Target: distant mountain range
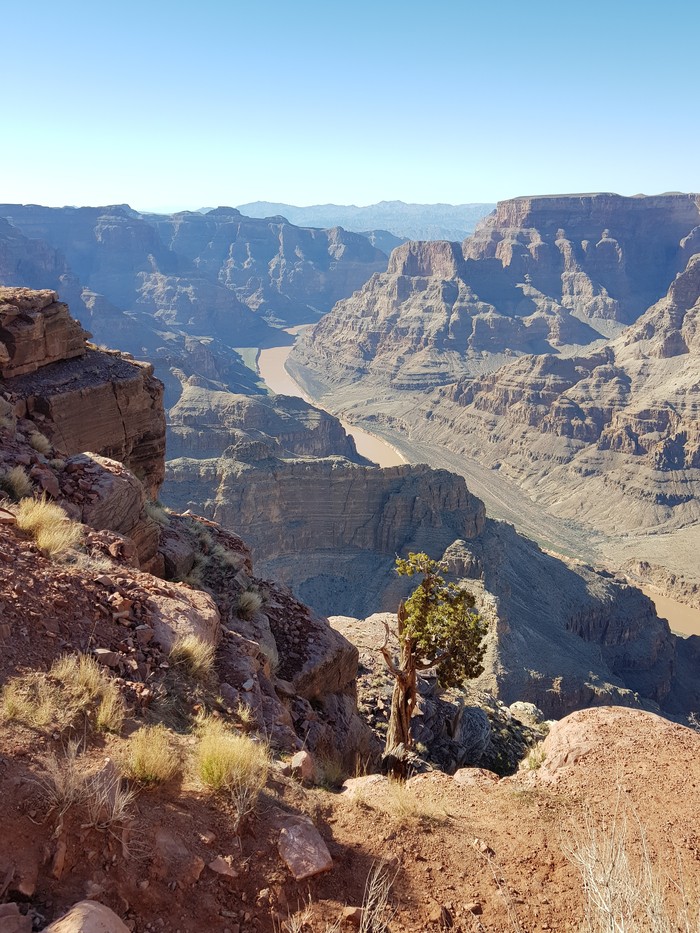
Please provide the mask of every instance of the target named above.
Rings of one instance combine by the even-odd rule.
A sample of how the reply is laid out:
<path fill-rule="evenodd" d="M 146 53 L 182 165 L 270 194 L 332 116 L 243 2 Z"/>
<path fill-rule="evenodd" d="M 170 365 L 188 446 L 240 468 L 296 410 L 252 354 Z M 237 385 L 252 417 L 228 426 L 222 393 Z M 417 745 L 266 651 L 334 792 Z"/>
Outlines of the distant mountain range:
<path fill-rule="evenodd" d="M 368 206 L 326 204 L 302 207 L 281 203 L 258 201 L 238 206 L 246 216 L 262 218 L 281 215 L 296 225 L 327 228 L 341 226 L 352 232 L 387 231 L 395 236 L 415 240 L 443 240 L 460 241 L 472 233 L 477 222 L 492 211 L 496 205 L 492 203 L 446 204 L 413 204 L 400 201 L 384 201 Z"/>

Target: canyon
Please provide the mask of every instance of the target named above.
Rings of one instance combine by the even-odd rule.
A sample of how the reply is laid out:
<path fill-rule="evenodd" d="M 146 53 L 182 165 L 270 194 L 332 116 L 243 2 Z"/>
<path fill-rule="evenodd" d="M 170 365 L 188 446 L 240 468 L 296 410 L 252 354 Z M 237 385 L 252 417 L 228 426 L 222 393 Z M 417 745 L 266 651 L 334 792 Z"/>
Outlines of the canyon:
<path fill-rule="evenodd" d="M 609 767 L 625 762 L 625 789 L 646 820 L 661 832 L 667 817 L 637 771 L 639 757 L 678 789 L 678 759 L 695 760 L 696 733 L 648 711 L 685 721 L 700 702 L 697 685 L 698 638 L 676 639 L 644 594 L 620 577 L 546 552 L 503 522 L 494 521 L 460 475 L 424 465 L 375 466 L 366 462 L 337 418 L 301 399 L 232 392 L 215 380 L 175 372 L 179 396 L 166 415 L 175 458 L 165 463 L 166 411 L 152 365 L 94 345 L 55 292 L 3 287 L 0 291 L 0 482 L 7 495 L 21 470 L 31 495 L 46 494 L 82 527 L 83 544 L 69 561 L 50 558 L 18 528 L 19 505 L 5 495 L 0 512 L 0 605 L 5 642 L 0 677 L 8 685 L 29 670 L 37 677 L 68 650 L 94 653 L 126 699 L 131 730 L 150 720 L 178 683 L 170 650 L 186 635 L 217 647 L 215 688 L 211 698 L 195 691 L 183 706 L 196 720 L 205 705 L 243 732 L 255 730 L 282 753 L 310 748 L 317 763 L 334 754 L 346 770 L 377 758 L 387 685 L 359 661 L 376 640 L 378 622 L 325 618 L 268 577 L 268 568 L 306 593 L 314 606 L 393 610 L 406 591 L 391 573 L 395 552 L 418 547 L 443 555 L 452 577 L 469 585 L 489 626 L 484 674 L 463 691 L 440 696 L 429 680 L 422 681 L 416 728 L 424 755 L 442 769 L 416 775 L 405 787 L 410 798 L 450 807 L 450 817 L 433 822 L 405 854 L 411 866 L 442 858 L 443 871 L 429 904 L 402 903 L 399 916 L 406 930 L 423 931 L 455 916 L 497 932 L 507 920 L 483 875 L 479 852 L 497 847 L 514 890 L 539 889 L 539 875 L 513 873 L 543 845 L 543 811 L 556 819 L 557 793 L 579 795 L 597 774 L 596 819 L 602 826 L 611 807 Z M 64 924 L 87 912 L 121 931 L 117 914 L 138 931 L 166 916 L 186 932 L 236 921 L 269 931 L 293 912 L 299 884 L 281 843 L 304 827 L 316 846 L 330 846 L 323 875 L 310 881 L 319 917 L 342 901 L 362 902 L 358 881 L 370 870 L 364 859 L 383 850 L 357 838 L 358 814 L 374 839 L 392 838 L 392 783 L 378 774 L 348 782 L 339 801 L 332 794 L 313 824 L 303 810 L 319 803 L 276 759 L 254 833 L 231 829 L 231 819 L 185 774 L 181 786 L 148 790 L 115 845 L 94 825 L 62 817 L 52 838 L 30 814 L 44 805 L 31 789 L 44 780 L 56 726 L 32 732 L 6 716 L 0 723 L 0 786 L 9 805 L 0 819 L 1 837 L 19 840 L 12 852 L 0 848 L 0 863 L 10 904 L 3 914 L 21 933 L 71 909 Z M 552 842 L 559 891 L 544 912 L 518 904 L 520 916 L 557 925 L 581 899 L 574 870 Z M 78 762 L 101 775 L 106 750 L 120 769 L 127 739 L 116 734 L 97 741 L 87 734 Z M 561 718 L 541 747 L 541 768 L 500 780 L 548 730 L 543 717 Z M 457 863 L 472 866 L 475 900 L 463 905 L 451 899 Z M 464 826 L 480 806 L 477 847 L 464 845 Z M 495 830 L 516 816 L 526 833 L 511 839 Z M 197 738 L 195 732 L 177 738 L 182 756 Z M 147 842 L 148 855 L 139 856 L 131 827 Z M 166 512 L 152 500 L 161 493 L 176 507 Z M 253 592 L 258 609 L 244 611 L 244 596 Z M 636 574 L 660 579 L 653 569 L 639 563 Z M 210 518 L 178 510 L 194 503 Z M 247 543 L 233 532 L 246 527 Z"/>
<path fill-rule="evenodd" d="M 677 595 L 698 582 L 698 396 L 698 195 L 623 198 L 610 194 L 521 199 L 501 203 L 464 243 L 408 243 L 394 250 L 386 273 L 375 274 L 364 287 L 300 337 L 287 362 L 292 376 L 323 406 L 380 434 L 414 463 L 430 454 L 430 463 L 462 473 L 493 515 L 510 521 L 549 548 L 617 568 L 640 559 L 677 575 Z"/>

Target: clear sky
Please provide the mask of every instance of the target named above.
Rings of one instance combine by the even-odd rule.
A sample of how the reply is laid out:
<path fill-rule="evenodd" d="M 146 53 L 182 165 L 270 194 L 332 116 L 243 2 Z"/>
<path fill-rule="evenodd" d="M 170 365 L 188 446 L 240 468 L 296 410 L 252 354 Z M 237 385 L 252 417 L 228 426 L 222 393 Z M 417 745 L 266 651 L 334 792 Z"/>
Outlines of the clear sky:
<path fill-rule="evenodd" d="M 695 0 L 489 0 L 356 0 L 352 3 L 329 0 L 168 0 L 34 0 L 24 3 L 7 1 L 0 17 L 3 57 L 0 103 L 4 130 L 0 150 L 0 201 L 56 205 L 127 203 L 140 210 L 169 210 L 266 200 L 305 205 L 326 202 L 367 204 L 382 200 L 459 203 L 496 200 L 523 194 L 606 191 L 626 194 L 700 190 L 700 143 L 698 45 L 700 6 Z"/>

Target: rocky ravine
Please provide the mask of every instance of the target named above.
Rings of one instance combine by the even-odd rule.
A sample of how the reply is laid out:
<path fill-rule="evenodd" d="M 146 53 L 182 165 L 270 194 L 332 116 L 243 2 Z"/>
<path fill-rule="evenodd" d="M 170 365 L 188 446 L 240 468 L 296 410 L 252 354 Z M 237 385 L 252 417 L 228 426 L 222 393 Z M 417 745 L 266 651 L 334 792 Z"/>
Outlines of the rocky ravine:
<path fill-rule="evenodd" d="M 464 457 L 467 476 L 472 462 L 482 471 L 492 469 L 494 488 L 517 487 L 537 510 L 578 523 L 583 536 L 593 533 L 603 540 L 598 553 L 614 566 L 637 557 L 692 578 L 699 573 L 687 558 L 698 529 L 698 303 L 700 299 L 697 196 L 677 195 L 630 199 L 603 195 L 505 201 L 464 244 L 408 244 L 392 253 L 388 272 L 371 280 L 362 292 L 337 306 L 291 353 L 289 368 L 312 395 L 323 396 L 326 407 L 375 420 L 387 434 L 434 448 L 439 463 L 441 448 Z"/>
<path fill-rule="evenodd" d="M 575 561 L 566 562 L 549 555 L 504 523 L 486 520 L 483 503 L 471 494 L 460 476 L 423 465 L 381 468 L 358 465 L 340 457 L 310 458 L 282 448 L 278 438 L 257 430 L 245 431 L 242 419 L 230 446 L 213 458 L 192 443 L 187 455 L 168 461 L 164 497 L 180 510 L 192 508 L 245 535 L 258 567 L 292 586 L 298 596 L 324 613 L 360 616 L 379 609 L 392 610 L 411 585 L 393 574 L 394 556 L 414 549 L 445 556 L 455 578 L 470 580 L 482 611 L 492 622 L 485 673 L 477 685 L 510 703 L 523 698 L 535 703 L 549 715 L 558 716 L 581 706 L 609 703 L 650 704 L 678 713 L 694 709 L 700 699 L 693 687 L 698 638 L 683 641 L 670 634 L 666 623 L 657 619 L 651 600 L 623 581 Z M 191 398 L 195 406 L 207 395 L 198 387 Z M 226 408 L 227 417 L 234 418 L 237 407 Z"/>

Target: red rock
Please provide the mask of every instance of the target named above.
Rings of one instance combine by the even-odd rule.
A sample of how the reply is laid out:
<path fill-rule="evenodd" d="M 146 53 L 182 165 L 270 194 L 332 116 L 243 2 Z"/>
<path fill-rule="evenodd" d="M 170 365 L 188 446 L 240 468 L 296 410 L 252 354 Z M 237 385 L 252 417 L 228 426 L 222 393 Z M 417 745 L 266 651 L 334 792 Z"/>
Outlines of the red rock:
<path fill-rule="evenodd" d="M 217 874 L 233 879 L 238 878 L 238 873 L 224 856 L 218 856 L 208 864 L 208 868 Z"/>
<path fill-rule="evenodd" d="M 278 848 L 280 855 L 295 879 L 299 881 L 330 870 L 334 864 L 324 841 L 310 819 L 301 817 L 290 822 L 282 828 L 278 843 Z"/>

